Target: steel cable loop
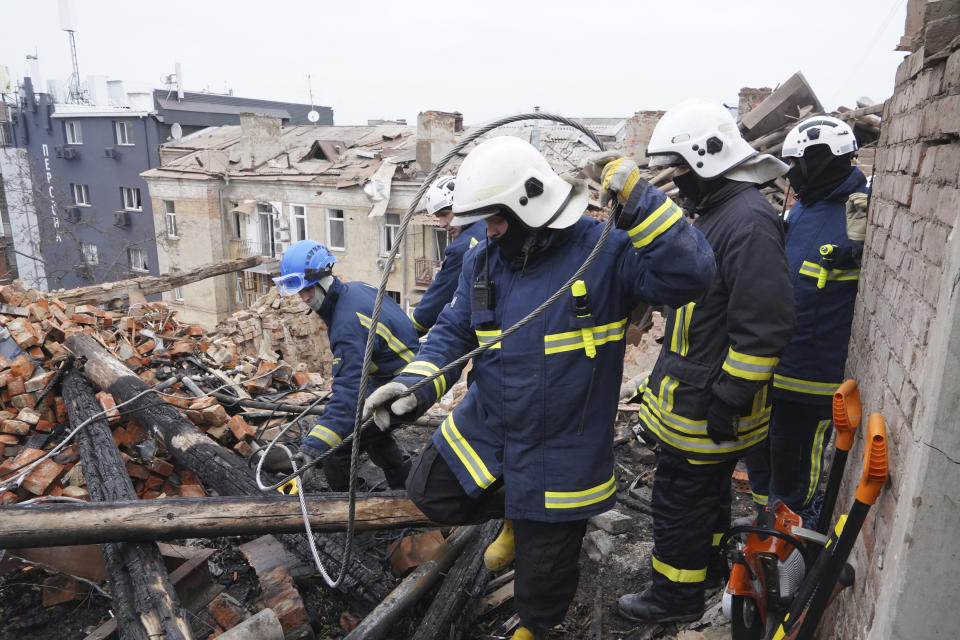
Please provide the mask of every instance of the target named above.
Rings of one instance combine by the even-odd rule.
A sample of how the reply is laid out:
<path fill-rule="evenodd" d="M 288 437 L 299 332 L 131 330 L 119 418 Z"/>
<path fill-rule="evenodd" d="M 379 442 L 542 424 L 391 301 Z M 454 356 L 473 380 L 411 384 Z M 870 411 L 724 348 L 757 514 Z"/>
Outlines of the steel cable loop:
<path fill-rule="evenodd" d="M 358 395 L 354 429 L 335 449 L 331 448 L 318 457 L 318 463 L 350 441 L 351 447 L 348 499 L 348 518 L 343 560 L 336 581 L 327 583 L 333 588 L 338 587 L 344 579 L 351 555 L 354 529 L 356 484 L 360 438 L 354 437 L 374 421 L 372 417 L 364 422 L 362 418 L 365 393 L 370 377 L 370 368 L 384 294 L 390 273 L 390 269 L 384 269 L 378 288 L 364 352 L 362 372 Z M 469 134 L 449 151 L 428 174 L 412 200 L 398 227 L 396 238 L 386 259 L 386 264 L 391 264 L 398 254 L 406 232 L 407 227 L 423 196 L 446 165 L 470 143 L 496 128 L 523 120 L 549 120 L 567 125 L 580 131 L 590 138 L 601 151 L 605 146 L 594 133 L 580 123 L 560 115 L 545 113 L 525 113 L 502 118 L 482 126 Z M 559 290 L 533 311 L 501 335 L 501 340 L 513 334 L 532 320 L 560 298 L 591 264 L 607 239 L 616 217 L 612 214 L 595 246 L 579 269 Z M 492 342 L 481 346 L 444 367 L 438 372 L 410 387 L 405 396 L 496 344 Z M 273 485 L 262 488 L 266 490 L 276 489 L 304 473 L 311 466 L 305 466 Z"/>

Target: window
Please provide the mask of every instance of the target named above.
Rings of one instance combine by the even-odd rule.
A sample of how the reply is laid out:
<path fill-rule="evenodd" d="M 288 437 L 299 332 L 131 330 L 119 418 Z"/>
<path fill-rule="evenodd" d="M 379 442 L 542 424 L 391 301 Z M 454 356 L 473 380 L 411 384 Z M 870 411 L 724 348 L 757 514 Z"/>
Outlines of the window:
<path fill-rule="evenodd" d="M 90 265 L 95 265 L 99 263 L 98 256 L 98 250 L 96 244 L 85 243 L 81 243 L 81 247 L 84 263 Z"/>
<path fill-rule="evenodd" d="M 391 298 L 399 305 L 401 301 L 400 292 L 396 291 L 386 290 L 385 293 Z"/>
<path fill-rule="evenodd" d="M 400 224 L 400 214 L 384 214 L 384 224 L 381 236 L 381 253 L 385 254 L 391 251 L 396 240 Z"/>
<path fill-rule="evenodd" d="M 116 144 L 120 145 L 131 146 L 134 144 L 132 123 L 125 121 L 115 121 Z"/>
<path fill-rule="evenodd" d="M 130 268 L 137 271 L 147 271 L 149 270 L 147 261 L 145 251 L 139 248 L 128 248 L 128 257 Z"/>
<path fill-rule="evenodd" d="M 9 123 L 5 121 L 0 121 L 0 147 L 10 146 L 12 144 L 11 139 L 8 127 L 9 127 Z"/>
<path fill-rule="evenodd" d="M 326 235 L 328 248 L 343 250 L 345 249 L 345 218 L 343 209 L 326 209 Z"/>
<path fill-rule="evenodd" d="M 83 144 L 80 121 L 66 121 L 65 126 L 66 138 L 67 144 L 73 144 L 78 145 Z"/>
<path fill-rule="evenodd" d="M 183 287 L 177 287 L 173 289 L 173 299 L 178 302 L 183 302 L 184 300 Z"/>
<path fill-rule="evenodd" d="M 139 188 L 120 187 L 124 210 L 130 210 L 141 211 L 142 208 Z"/>
<path fill-rule="evenodd" d="M 232 238 L 237 239 L 241 238 L 242 221 L 241 220 L 241 213 L 237 211 L 233 211 L 232 216 Z"/>
<path fill-rule="evenodd" d="M 74 204 L 80 206 L 90 206 L 89 188 L 88 185 L 82 184 L 72 184 L 71 187 L 73 195 Z"/>
<path fill-rule="evenodd" d="M 242 305 L 244 302 L 243 292 L 244 290 L 244 280 L 242 274 L 236 274 L 235 281 L 235 301 L 238 305 Z"/>
<path fill-rule="evenodd" d="M 444 258 L 444 253 L 446 248 L 449 243 L 449 233 L 444 229 L 438 227 L 434 229 L 434 247 L 435 249 L 434 260 L 442 261 Z"/>
<path fill-rule="evenodd" d="M 274 210 L 272 205 L 260 203 L 257 207 L 259 227 L 259 241 L 255 249 L 259 255 L 271 257 L 276 257 L 273 214 Z"/>
<path fill-rule="evenodd" d="M 175 207 L 174 201 L 164 200 L 164 204 L 166 227 L 168 237 L 177 237 L 177 227 Z"/>
<path fill-rule="evenodd" d="M 293 221 L 292 229 L 293 233 L 293 241 L 298 241 L 305 240 L 307 236 L 306 227 L 306 215 L 305 206 L 297 205 L 291 205 L 291 213 Z"/>

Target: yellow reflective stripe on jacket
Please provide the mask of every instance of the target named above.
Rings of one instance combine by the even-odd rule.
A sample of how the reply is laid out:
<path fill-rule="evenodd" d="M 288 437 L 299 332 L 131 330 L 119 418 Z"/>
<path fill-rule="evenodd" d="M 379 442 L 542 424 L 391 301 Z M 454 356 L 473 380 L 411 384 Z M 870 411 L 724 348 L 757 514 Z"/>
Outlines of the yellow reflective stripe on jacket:
<path fill-rule="evenodd" d="M 443 422 L 441 426 L 442 435 L 471 476 L 479 488 L 485 489 L 491 485 L 495 480 L 475 450 L 456 428 L 452 412 Z"/>
<path fill-rule="evenodd" d="M 817 422 L 818 424 L 812 444 L 810 458 L 810 471 L 807 491 L 802 504 L 807 506 L 813 498 L 820 481 L 822 456 L 825 444 L 824 440 L 826 432 L 832 422 L 831 418 Z"/>
<path fill-rule="evenodd" d="M 583 507 L 603 501 L 616 491 L 615 477 L 612 475 L 609 481 L 586 490 L 573 492 L 545 491 L 545 508 L 561 509 Z"/>
<path fill-rule="evenodd" d="M 826 279 L 829 281 L 854 281 L 859 279 L 860 275 L 860 269 L 826 269 Z M 810 261 L 804 261 L 800 269 L 799 274 L 815 278 L 819 278 L 821 274 L 821 265 Z"/>
<path fill-rule="evenodd" d="M 545 353 L 550 354 L 574 350 L 586 347 L 583 331 L 592 331 L 594 347 L 598 347 L 609 342 L 622 340 L 625 334 L 628 318 L 624 318 L 618 321 L 603 325 L 554 334 L 544 335 Z"/>
<path fill-rule="evenodd" d="M 478 244 L 479 242 L 476 237 L 471 237 L 471 239 L 469 243 L 469 248 L 472 248 Z"/>
<path fill-rule="evenodd" d="M 767 505 L 769 500 L 769 495 L 758 494 L 754 492 L 750 492 L 754 501 L 758 504 L 763 505 Z"/>
<path fill-rule="evenodd" d="M 720 532 L 721 533 L 714 533 L 712 537 L 711 546 L 715 547 L 719 545 L 722 540 L 724 533 Z"/>
<path fill-rule="evenodd" d="M 400 357 L 408 363 L 413 359 L 414 353 L 398 339 L 393 334 L 383 323 L 378 322 L 377 335 L 383 338 L 389 347 Z M 357 312 L 357 315 L 362 325 L 369 330 L 371 325 L 371 318 Z"/>
<path fill-rule="evenodd" d="M 640 248 L 649 244 L 663 233 L 671 226 L 682 218 L 682 210 L 668 197 L 664 203 L 637 225 L 628 231 L 634 247 Z"/>
<path fill-rule="evenodd" d="M 779 357 L 752 356 L 735 351 L 731 345 L 722 369 L 732 376 L 757 381 L 765 381 L 770 379 L 776 366 L 779 361 Z"/>
<path fill-rule="evenodd" d="M 419 375 L 426 377 L 432 376 L 440 370 L 437 366 L 427 361 L 421 360 L 415 360 L 402 369 L 401 373 Z M 437 400 L 446 392 L 446 381 L 445 376 L 439 376 L 433 379 Z"/>
<path fill-rule="evenodd" d="M 832 396 L 841 383 L 819 382 L 789 377 L 778 374 L 774 374 L 773 387 L 796 392 L 817 395 L 821 395 Z"/>
<path fill-rule="evenodd" d="M 328 444 L 332 448 L 337 446 L 342 442 L 342 438 L 335 432 L 319 424 L 313 427 L 307 437 L 316 437 Z"/>
<path fill-rule="evenodd" d="M 422 333 L 426 333 L 428 330 L 428 328 L 419 323 L 416 319 L 413 312 L 411 312 L 408 317 L 409 317 L 411 321 L 414 325 L 417 330 Z"/>
<path fill-rule="evenodd" d="M 675 310 L 673 330 L 670 346 L 671 351 L 683 356 L 687 356 L 689 349 L 689 330 L 693 309 L 696 303 L 690 303 Z"/>
<path fill-rule="evenodd" d="M 498 329 L 494 330 L 477 330 L 476 333 L 478 341 L 478 345 L 483 345 L 489 342 L 497 341 L 490 349 L 500 349 L 502 345 L 499 341 L 499 338 L 502 332 Z"/>
<path fill-rule="evenodd" d="M 661 561 L 651 554 L 651 560 L 653 569 L 668 578 L 670 581 L 680 583 L 696 583 L 705 581 L 707 570 L 705 566 L 703 569 L 679 569 Z"/>

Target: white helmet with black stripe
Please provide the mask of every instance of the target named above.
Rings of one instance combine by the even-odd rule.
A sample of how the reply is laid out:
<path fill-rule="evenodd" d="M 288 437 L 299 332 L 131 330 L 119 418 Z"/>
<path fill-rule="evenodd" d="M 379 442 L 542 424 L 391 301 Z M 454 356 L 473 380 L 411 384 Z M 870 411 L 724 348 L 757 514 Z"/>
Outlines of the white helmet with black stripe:
<path fill-rule="evenodd" d="M 455 184 L 455 177 L 448 175 L 437 178 L 429 188 L 425 196 L 427 213 L 434 215 L 441 211 L 452 207 Z"/>
<path fill-rule="evenodd" d="M 834 117 L 828 116 L 815 116 L 800 123 L 788 132 L 783 144 L 782 157 L 803 157 L 805 150 L 809 147 L 820 144 L 827 145 L 834 156 L 842 156 L 857 151 L 858 145 L 853 130 L 848 124 Z"/>

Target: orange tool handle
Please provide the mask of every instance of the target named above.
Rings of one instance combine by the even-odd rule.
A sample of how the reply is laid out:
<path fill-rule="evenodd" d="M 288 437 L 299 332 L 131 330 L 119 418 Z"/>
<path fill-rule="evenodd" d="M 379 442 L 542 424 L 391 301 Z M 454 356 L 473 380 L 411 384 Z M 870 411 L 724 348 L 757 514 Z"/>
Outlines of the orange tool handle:
<path fill-rule="evenodd" d="M 852 448 L 855 432 L 861 420 L 861 404 L 859 391 L 856 383 L 853 379 L 848 379 L 840 385 L 833 395 L 833 420 L 837 433 L 835 444 L 837 449 L 848 451 Z"/>
<path fill-rule="evenodd" d="M 869 416 L 867 437 L 864 456 L 864 470 L 855 495 L 856 500 L 867 505 L 873 505 L 876 500 L 881 489 L 888 479 L 888 465 L 885 421 L 880 413 L 874 413 Z"/>

